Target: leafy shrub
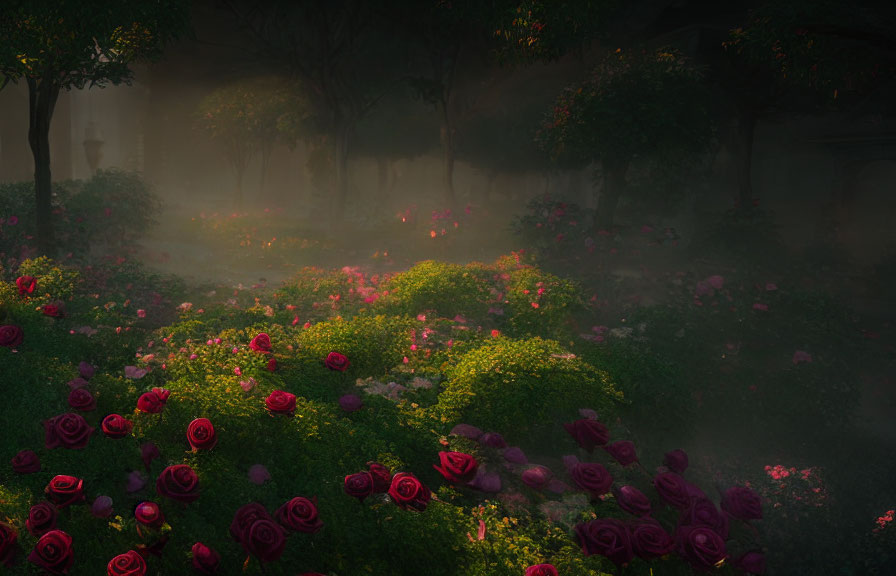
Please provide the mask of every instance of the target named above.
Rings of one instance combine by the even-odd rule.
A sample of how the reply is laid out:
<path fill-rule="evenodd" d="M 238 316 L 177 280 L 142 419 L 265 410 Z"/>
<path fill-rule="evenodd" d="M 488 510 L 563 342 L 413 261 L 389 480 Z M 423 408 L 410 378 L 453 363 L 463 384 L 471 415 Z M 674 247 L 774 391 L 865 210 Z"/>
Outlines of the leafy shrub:
<path fill-rule="evenodd" d="M 435 411 L 449 422 L 467 422 L 484 428 L 505 431 L 509 441 L 544 442 L 544 430 L 556 429 L 562 415 L 574 413 L 580 408 L 592 408 L 602 415 L 614 412 L 614 401 L 623 398 L 610 382 L 609 375 L 580 360 L 553 341 L 534 338 L 523 340 L 497 338 L 465 354 L 456 365 L 446 369 L 447 383 Z"/>
<path fill-rule="evenodd" d="M 594 216 L 576 204 L 557 199 L 548 194 L 535 197 L 529 201 L 523 214 L 515 218 L 512 224 L 513 233 L 517 236 L 541 258 L 565 258 L 572 250 L 580 250 L 588 236 L 589 225 Z"/>
<path fill-rule="evenodd" d="M 18 268 L 18 276 L 34 276 L 37 281 L 37 289 L 33 296 L 39 296 L 54 300 L 71 300 L 80 278 L 80 271 L 68 266 L 61 266 L 48 257 L 42 256 L 37 258 L 23 261 Z"/>
<path fill-rule="evenodd" d="M 559 338 L 569 334 L 569 322 L 573 316 L 582 312 L 585 307 L 578 288 L 573 282 L 563 279 L 534 267 L 520 267 L 501 277 L 507 279 L 504 288 L 504 313 L 506 317 L 506 326 L 510 334 L 516 336 L 536 335 Z"/>
<path fill-rule="evenodd" d="M 484 316 L 489 307 L 490 289 L 488 282 L 489 270 L 481 264 L 460 265 L 429 260 L 418 263 L 408 270 L 395 275 L 383 284 L 384 296 L 378 302 L 380 309 L 389 313 L 413 316 L 423 312 L 430 311 L 443 317 L 451 318 L 457 316 Z"/>

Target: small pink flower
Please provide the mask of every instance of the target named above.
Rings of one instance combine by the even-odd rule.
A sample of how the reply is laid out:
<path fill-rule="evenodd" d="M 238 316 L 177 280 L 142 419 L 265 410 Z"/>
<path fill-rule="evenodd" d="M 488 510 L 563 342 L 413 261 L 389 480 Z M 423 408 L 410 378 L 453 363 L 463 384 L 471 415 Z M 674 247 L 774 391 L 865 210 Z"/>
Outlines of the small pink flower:
<path fill-rule="evenodd" d="M 139 309 L 138 308 L 137 313 L 138 318 L 145 318 L 146 316 L 146 311 L 143 309 Z"/>
<path fill-rule="evenodd" d="M 721 275 L 713 275 L 704 280 L 711 286 L 716 290 L 721 290 L 725 281 Z"/>
<path fill-rule="evenodd" d="M 252 376 L 246 381 L 240 381 L 240 385 L 244 392 L 248 392 L 254 388 L 257 384 L 256 380 Z"/>
<path fill-rule="evenodd" d="M 250 467 L 248 473 L 249 481 L 257 485 L 261 485 L 271 479 L 271 475 L 265 466 L 261 464 L 255 464 Z"/>
<path fill-rule="evenodd" d="M 148 373 L 147 369 L 138 368 L 135 366 L 126 366 L 124 370 L 126 378 L 133 379 L 139 379 L 143 377 Z"/>
<path fill-rule="evenodd" d="M 243 374 L 242 373 L 240 367 L 235 367 L 233 371 L 235 375 L 239 376 Z"/>

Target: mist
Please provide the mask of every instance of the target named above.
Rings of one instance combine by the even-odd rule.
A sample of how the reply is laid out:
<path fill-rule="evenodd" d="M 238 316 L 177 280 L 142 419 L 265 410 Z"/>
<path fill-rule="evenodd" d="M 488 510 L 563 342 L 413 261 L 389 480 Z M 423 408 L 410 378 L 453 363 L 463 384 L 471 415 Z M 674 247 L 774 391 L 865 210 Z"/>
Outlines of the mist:
<path fill-rule="evenodd" d="M 888 574 L 894 567 L 896 303 L 896 109 L 892 51 L 857 37 L 894 38 L 885 14 L 835 1 L 811 14 L 824 21 L 849 12 L 847 39 L 801 24 L 776 28 L 773 54 L 756 29 L 788 19 L 769 3 L 638 2 L 594 17 L 597 3 L 533 3 L 525 18 L 514 1 L 493 21 L 465 3 L 336 3 L 328 9 L 309 3 L 196 1 L 190 5 L 189 28 L 151 61 L 132 62 L 130 83 L 60 91 L 48 137 L 57 245 L 48 253 L 40 247 L 27 82 L 12 82 L 0 91 L 0 281 L 0 324 L 25 328 L 0 361 L 17 382 L 72 382 L 81 359 L 98 371 L 90 387 L 104 414 L 116 411 L 135 420 L 134 437 L 161 445 L 164 463 L 193 465 L 204 483 L 238 478 L 241 487 L 201 513 L 164 507 L 173 536 L 117 533 L 119 553 L 131 547 L 162 572 L 181 568 L 170 549 L 207 538 L 229 568 L 244 561 L 252 574 L 302 569 L 347 576 L 367 565 L 407 574 L 442 557 L 431 549 L 367 543 L 357 561 L 345 558 L 352 523 L 402 539 L 422 531 L 464 562 L 439 574 L 689 574 L 709 570 L 727 574 Z M 291 535 L 284 558 L 229 541 L 206 526 L 228 526 L 237 503 L 260 502 L 272 511 L 298 493 L 319 498 L 323 532 Z M 417 474 L 437 494 L 430 503 L 352 493 L 348 477 L 370 461 Z M 151 491 L 156 470 L 103 448 L 122 478 L 97 480 L 90 498 L 110 494 L 126 526 L 138 500 L 168 501 Z M 39 537 L 24 522 L 44 488 L 3 470 L 0 515 L 19 528 L 20 570 Z M 294 392 L 306 422 L 275 429 L 244 421 L 254 395 L 268 389 Z M 52 473 L 90 476 L 100 457 L 74 465 L 25 425 L 2 443 L 4 462 L 32 445 Z M 669 537 L 669 548 L 652 558 L 631 542 L 638 521 L 618 489 L 636 486 Z M 215 461 L 173 448 L 182 424 L 201 415 L 221 424 Z M 171 389 L 177 402 L 193 402 L 156 424 L 121 401 L 157 388 Z M 629 555 L 598 545 L 601 518 L 623 525 Z M 675 507 L 656 484 L 657 473 L 687 477 L 684 505 Z M 23 411 L 43 419 L 70 408 L 44 392 Z M 586 487 L 577 464 L 597 462 L 612 479 L 600 489 Z M 599 450 L 569 423 L 597 420 L 609 430 Z M 731 487 L 748 490 L 762 505 L 758 518 L 738 509 Z M 480 464 L 467 478 L 437 451 L 465 454 Z M 690 542 L 691 530 L 710 526 L 724 549 Z M 124 470 L 150 479 L 148 488 L 123 491 Z M 91 543 L 106 558 L 93 567 L 76 556 L 74 574 L 89 573 L 112 558 L 111 551 Z M 91 519 L 86 513 L 59 525 L 77 537 Z M 415 520 L 392 522 L 380 508 L 395 503 Z M 261 445 L 279 434 L 297 434 L 287 449 Z M 303 556 L 295 539 L 314 538 L 319 548 Z M 225 438 L 245 426 L 243 451 Z M 302 476 L 305 465 L 322 469 L 320 482 Z M 22 277 L 36 279 L 38 291 L 23 293 Z M 626 461 L 622 442 L 632 442 L 638 458 Z M 328 36 L 335 21 L 354 31 Z M 509 442 L 484 440 L 483 432 L 501 433 Z M 709 502 L 713 513 L 702 517 L 695 502 Z M 27 367 L 54 358 L 32 378 Z M 684 450 L 686 473 L 670 451 Z M 449 511 L 429 521 L 433 503 Z M 320 53 L 328 38 L 341 48 Z"/>

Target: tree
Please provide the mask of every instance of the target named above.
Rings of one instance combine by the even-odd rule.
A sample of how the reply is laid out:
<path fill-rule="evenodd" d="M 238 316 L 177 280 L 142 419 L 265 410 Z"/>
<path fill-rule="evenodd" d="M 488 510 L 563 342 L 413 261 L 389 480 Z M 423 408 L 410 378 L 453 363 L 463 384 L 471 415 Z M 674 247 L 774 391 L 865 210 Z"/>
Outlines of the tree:
<path fill-rule="evenodd" d="M 197 113 L 197 126 L 222 146 L 227 160 L 234 172 L 236 179 L 234 205 L 237 210 L 243 208 L 243 183 L 245 171 L 251 161 L 257 154 L 261 154 L 261 186 L 263 187 L 267 161 L 273 146 L 278 140 L 292 144 L 299 136 L 301 123 L 294 120 L 303 116 L 305 108 L 297 91 L 278 79 L 270 77 L 264 77 L 237 81 L 213 91 L 201 101 Z"/>
<path fill-rule="evenodd" d="M 0 23 L 0 73 L 3 77 L 2 84 L 23 80 L 27 83 L 29 95 L 29 144 L 34 158 L 35 178 L 36 221 L 38 248 L 42 254 L 51 255 L 55 248 L 52 220 L 52 188 L 50 166 L 49 129 L 60 90 L 129 83 L 133 75 L 130 65 L 134 62 L 161 58 L 163 45 L 186 31 L 189 19 L 189 4 L 187 0 L 101 0 L 87 4 L 77 0 L 4 0 L 3 13 Z"/>
<path fill-rule="evenodd" d="M 397 84 L 398 38 L 375 11 L 375 3 L 358 0 L 335 0 L 324 2 L 313 0 L 272 0 L 263 3 L 246 0 L 222 0 L 224 4 L 250 35 L 261 54 L 271 65 L 280 67 L 304 87 L 313 117 L 308 125 L 314 125 L 319 136 L 318 140 L 328 146 L 334 159 L 335 187 L 331 196 L 330 224 L 332 230 L 341 226 L 348 194 L 348 164 L 355 130 L 359 121 L 374 107 L 385 92 Z"/>
<path fill-rule="evenodd" d="M 539 142 L 555 158 L 598 163 L 604 180 L 593 225 L 596 230 L 606 230 L 612 227 L 617 206 L 626 189 L 626 174 L 633 159 L 644 156 L 661 156 L 668 151 L 673 151 L 678 155 L 685 150 L 698 153 L 707 149 L 712 137 L 712 124 L 707 111 L 706 93 L 696 68 L 677 51 L 665 49 L 650 51 L 625 51 L 619 49 L 606 55 L 585 81 L 566 88 L 556 101 L 538 135 Z"/>

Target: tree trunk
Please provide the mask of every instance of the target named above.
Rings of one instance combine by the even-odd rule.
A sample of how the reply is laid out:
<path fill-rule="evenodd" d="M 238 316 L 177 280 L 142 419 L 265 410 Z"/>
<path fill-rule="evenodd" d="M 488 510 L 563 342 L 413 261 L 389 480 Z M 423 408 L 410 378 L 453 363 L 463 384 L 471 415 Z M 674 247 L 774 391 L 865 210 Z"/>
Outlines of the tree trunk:
<path fill-rule="evenodd" d="M 738 107 L 738 118 L 736 155 L 738 195 L 736 201 L 736 208 L 741 211 L 749 211 L 753 206 L 753 199 L 751 175 L 754 138 L 756 123 L 756 114 L 751 106 L 743 104 Z"/>
<path fill-rule="evenodd" d="M 35 183 L 37 245 L 40 254 L 53 257 L 55 248 L 55 241 L 52 220 L 52 183 L 50 165 L 50 152 L 49 137 L 50 125 L 60 89 L 54 82 L 28 78 L 29 94 L 29 129 L 28 138 L 34 161 L 35 171 L 34 175 Z"/>
<path fill-rule="evenodd" d="M 604 160 L 602 164 L 603 174 L 603 185 L 600 190 L 597 202 L 593 232 L 612 230 L 616 210 L 619 200 L 627 188 L 626 175 L 629 164 L 629 160 L 614 161 Z"/>
<path fill-rule="evenodd" d="M 449 110 L 449 103 L 447 99 L 442 99 L 441 104 L 442 120 L 442 124 L 440 132 L 443 150 L 444 166 L 445 199 L 446 207 L 454 212 L 457 210 L 457 205 L 454 183 L 455 149 L 455 133 L 451 121 Z"/>

